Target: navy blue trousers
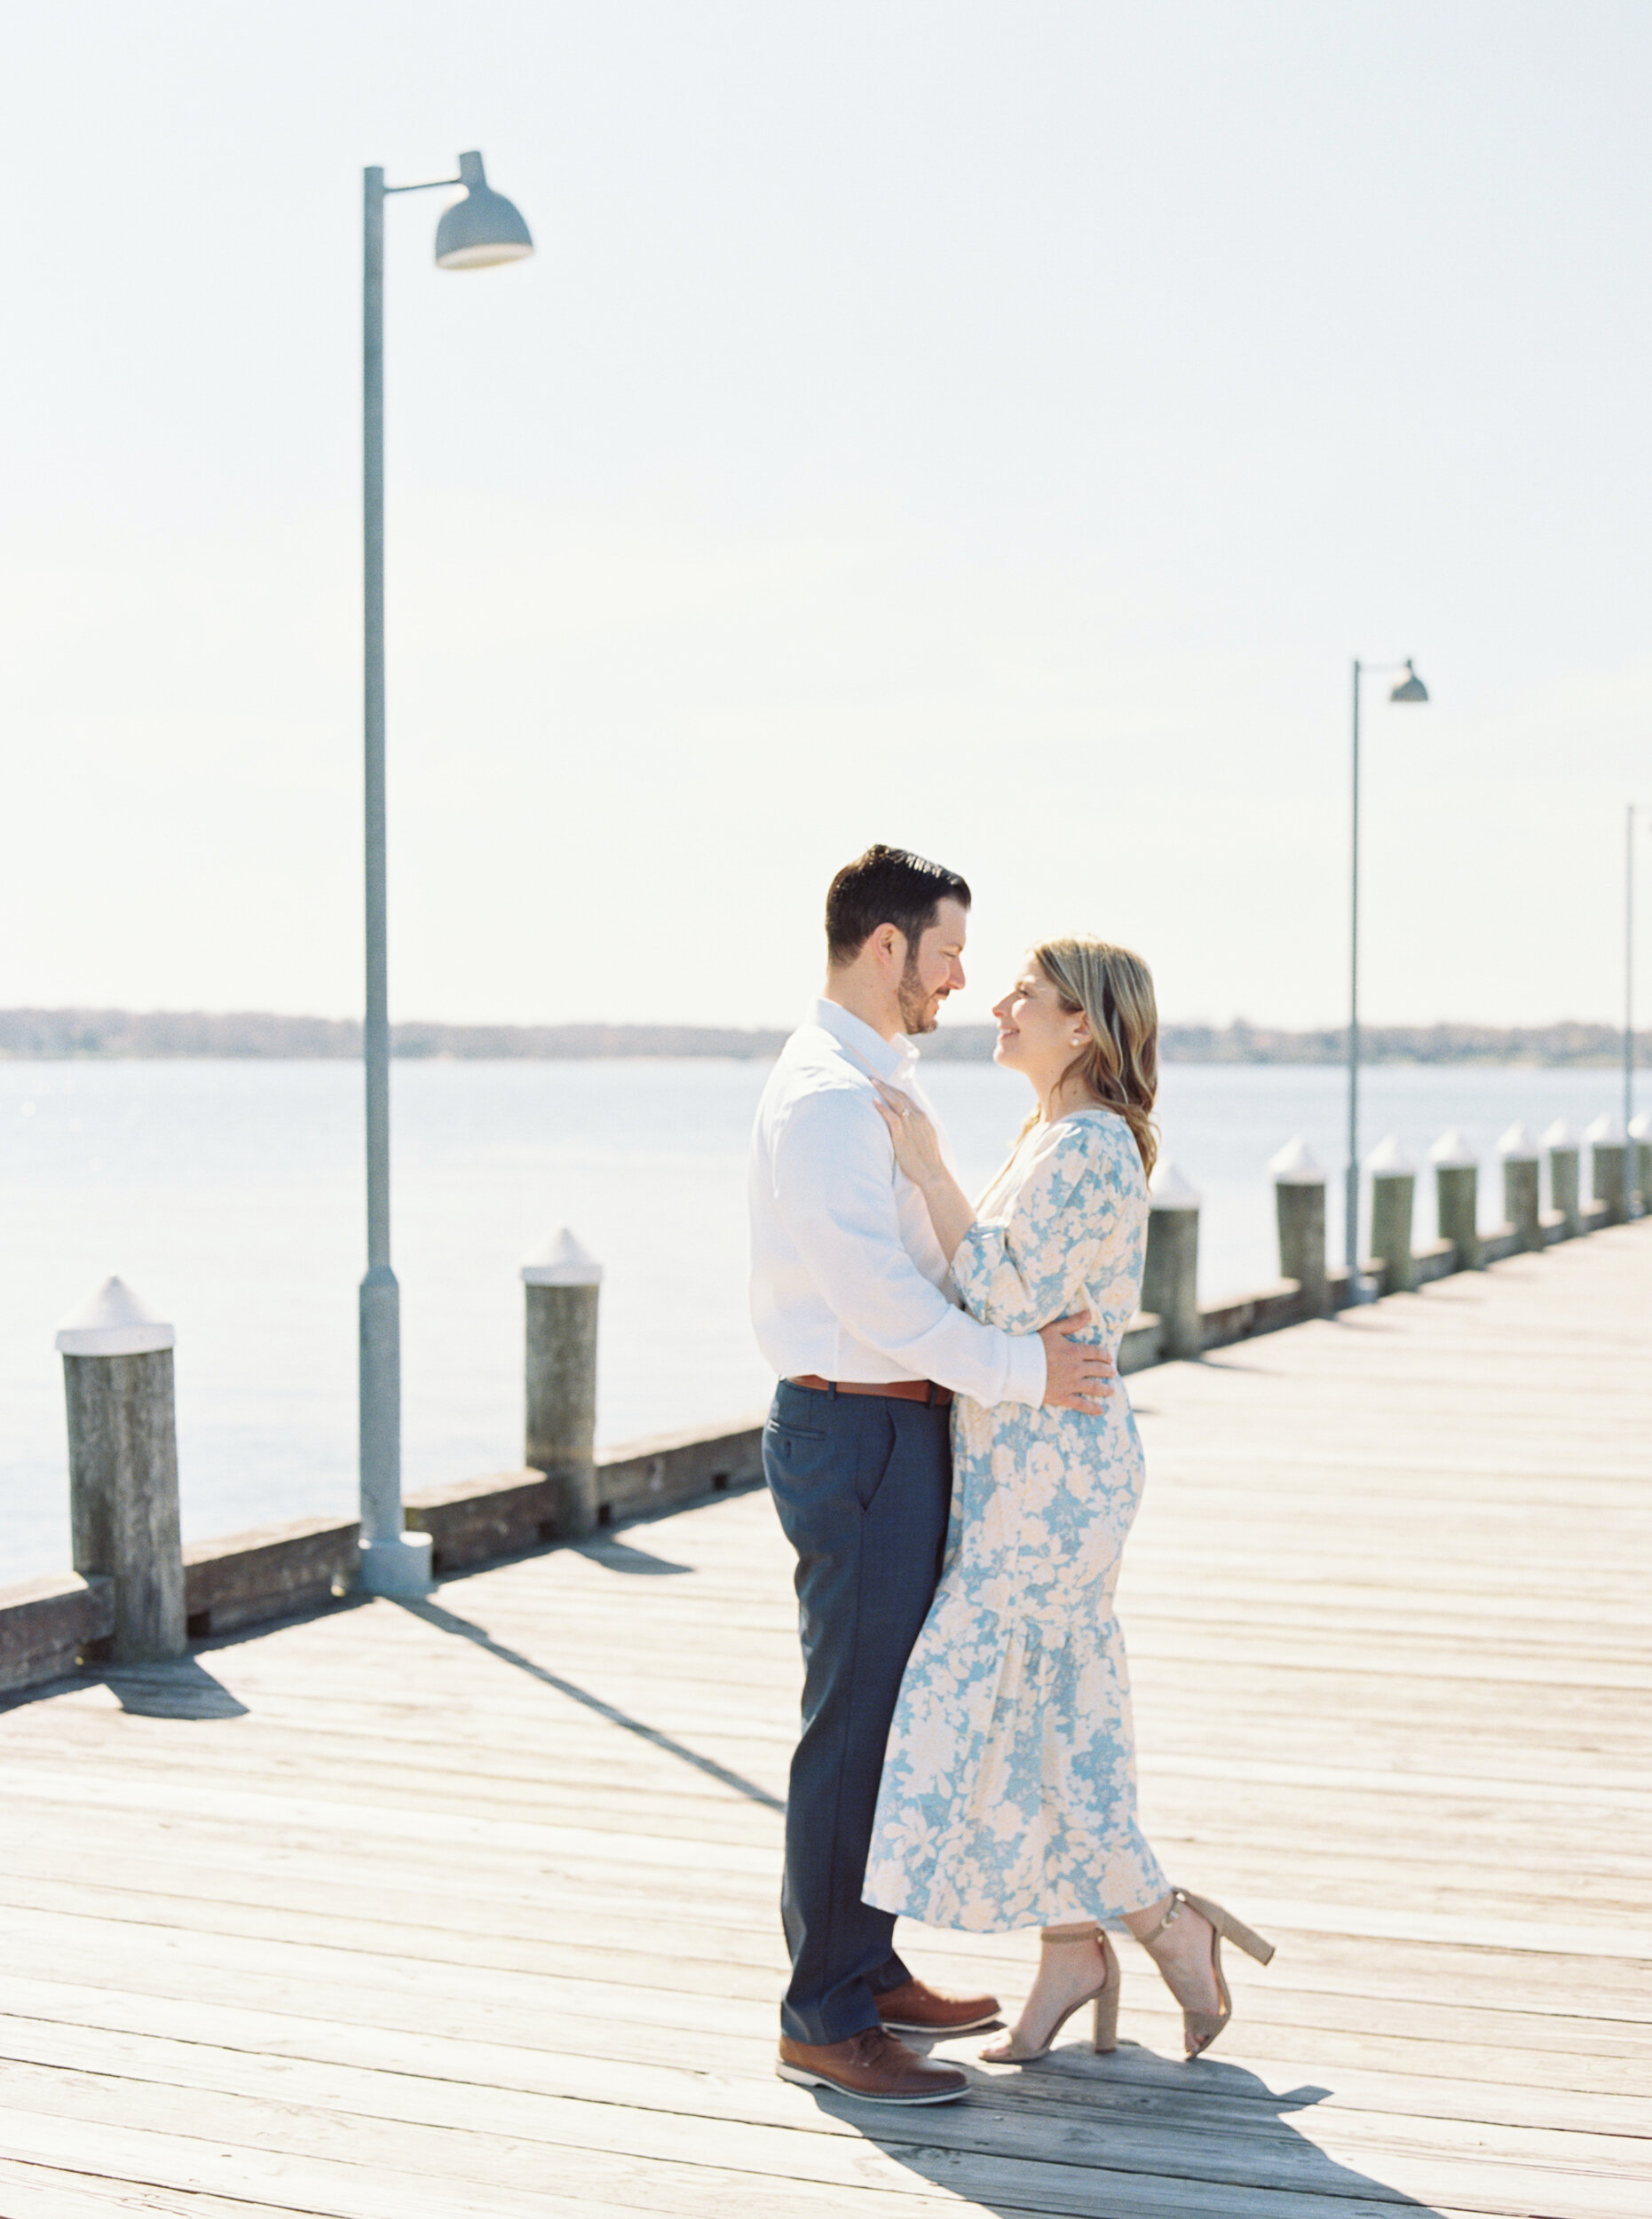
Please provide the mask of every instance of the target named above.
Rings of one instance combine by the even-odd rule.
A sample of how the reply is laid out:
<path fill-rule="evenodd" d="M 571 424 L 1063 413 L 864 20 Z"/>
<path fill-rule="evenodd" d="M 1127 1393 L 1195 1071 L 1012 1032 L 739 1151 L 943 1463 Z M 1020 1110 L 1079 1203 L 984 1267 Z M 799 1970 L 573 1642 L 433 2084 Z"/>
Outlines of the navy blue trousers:
<path fill-rule="evenodd" d="M 780 2011 L 783 2033 L 804 2043 L 834 2043 L 878 2023 L 876 1996 L 910 1977 L 893 1948 L 894 1915 L 863 1904 L 861 1891 L 886 1742 L 905 1665 L 926 1616 L 938 1578 L 951 1493 L 949 1414 L 919 1402 L 805 1389 L 781 1381 L 763 1434 L 764 1470 L 783 1528 L 798 1556 L 795 1583 L 805 1673 L 800 1738 L 790 1771 L 781 1914 L 794 1971 Z"/>

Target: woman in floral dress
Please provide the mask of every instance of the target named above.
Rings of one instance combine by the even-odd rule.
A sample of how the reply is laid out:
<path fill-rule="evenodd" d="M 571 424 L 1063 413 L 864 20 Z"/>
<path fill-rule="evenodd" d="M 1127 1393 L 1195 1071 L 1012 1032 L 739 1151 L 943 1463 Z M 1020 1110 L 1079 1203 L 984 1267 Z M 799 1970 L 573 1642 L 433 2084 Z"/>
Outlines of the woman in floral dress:
<path fill-rule="evenodd" d="M 1138 1825 L 1127 1663 L 1112 1604 L 1124 1544 L 1141 1498 L 1144 1464 L 1133 1414 L 1121 1387 L 1097 1415 L 957 1399 L 953 1408 L 954 1495 L 941 1583 L 907 1667 L 890 1733 L 864 1891 L 866 1902 L 935 1924 L 979 1932 L 1041 1926 L 1040 1970 L 1012 2036 L 984 2056 L 1019 2063 L 1043 2055 L 1071 2012 L 1094 2000 L 1095 2049 L 1114 2048 L 1120 1977 L 1105 1925 L 1123 1926 L 1147 1947 L 1182 2008 L 1188 2055 L 1205 2049 L 1231 2016 L 1219 1953 L 1223 1935 L 1266 1962 L 1272 1950 L 1218 1905 L 1171 1886 Z M 1035 949 L 1012 991 L 998 1006 L 997 1061 L 1026 1075 L 1039 1098 L 1013 1155 L 976 1208 L 961 1193 L 918 1105 L 884 1087 L 884 1111 L 901 1168 L 921 1187 L 963 1302 L 975 1316 L 1021 1334 L 1088 1307 L 1097 1339 L 1114 1356 L 1139 1299 L 1145 1254 L 1157 1078 L 1157 1017 L 1150 972 L 1136 955 L 1094 939 L 1060 939 Z"/>

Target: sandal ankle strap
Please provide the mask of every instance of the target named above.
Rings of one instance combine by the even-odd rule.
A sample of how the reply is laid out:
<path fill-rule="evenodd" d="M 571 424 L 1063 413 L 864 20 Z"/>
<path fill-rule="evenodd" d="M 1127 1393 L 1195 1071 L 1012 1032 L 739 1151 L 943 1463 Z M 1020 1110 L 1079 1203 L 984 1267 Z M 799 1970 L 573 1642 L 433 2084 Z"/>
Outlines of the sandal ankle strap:
<path fill-rule="evenodd" d="M 1158 1923 L 1149 1934 L 1140 1938 L 1143 1947 L 1149 1947 L 1176 1920 L 1188 1899 L 1185 1891 L 1178 1888 L 1173 1890 L 1166 1907 Z"/>
<path fill-rule="evenodd" d="M 1093 1943 L 1098 1940 L 1101 1930 L 1097 1922 L 1090 1921 L 1074 1924 L 1043 1928 L 1040 1933 L 1040 1945 L 1085 1942 Z"/>

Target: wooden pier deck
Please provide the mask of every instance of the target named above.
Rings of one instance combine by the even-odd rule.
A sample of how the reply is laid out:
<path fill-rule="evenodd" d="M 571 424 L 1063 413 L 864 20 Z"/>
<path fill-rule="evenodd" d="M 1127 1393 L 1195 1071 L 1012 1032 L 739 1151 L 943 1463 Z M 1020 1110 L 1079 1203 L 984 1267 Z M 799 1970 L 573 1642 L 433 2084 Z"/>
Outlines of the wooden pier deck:
<path fill-rule="evenodd" d="M 798 1682 L 787 1554 L 760 1492 L 454 1582 L 428 1607 L 369 1603 L 209 1648 L 185 1664 L 42 1694 L 0 1710 L 0 2215 L 12 2219 L 172 2213 L 197 2219 L 579 2219 L 638 2211 L 680 2219 L 952 2219 L 959 2212 L 1153 2219 L 1393 2219 L 1396 2213 L 1641 2219 L 1652 2209 L 1652 1736 L 1647 1546 L 1652 1526 L 1652 1225 L 1635 1225 L 1134 1379 L 1150 1481 L 1125 1583 L 1147 1823 L 1174 1872 L 1275 1933 L 1275 1965 L 1236 1964 L 1237 2022 L 1208 2060 L 1180 2065 L 1174 2017 L 1146 1960 L 1126 1943 L 1124 2048 L 1100 2060 L 1072 2042 L 1029 2072 L 983 2068 L 966 2104 L 901 2115 L 814 2097 L 773 2078 L 779 1813 Z M 1020 1993 L 1033 1941 L 906 1933 L 921 1970 Z"/>

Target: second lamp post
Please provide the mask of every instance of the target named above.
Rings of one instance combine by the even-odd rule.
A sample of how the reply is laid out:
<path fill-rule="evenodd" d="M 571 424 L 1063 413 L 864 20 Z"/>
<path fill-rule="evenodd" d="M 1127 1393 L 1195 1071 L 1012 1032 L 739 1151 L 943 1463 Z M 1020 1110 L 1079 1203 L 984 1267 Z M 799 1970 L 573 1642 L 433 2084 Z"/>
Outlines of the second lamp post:
<path fill-rule="evenodd" d="M 1429 697 L 1410 659 L 1402 664 L 1374 666 L 1353 661 L 1351 859 L 1350 992 L 1348 1049 L 1348 1160 L 1345 1196 L 1345 1252 L 1350 1302 L 1361 1300 L 1363 1291 L 1358 1266 L 1360 1174 L 1358 1143 L 1358 1092 L 1361 1057 L 1358 1013 L 1360 850 L 1360 713 L 1362 676 L 1386 674 L 1403 669 L 1405 675 L 1390 690 L 1389 699 L 1395 703 L 1426 703 Z"/>

